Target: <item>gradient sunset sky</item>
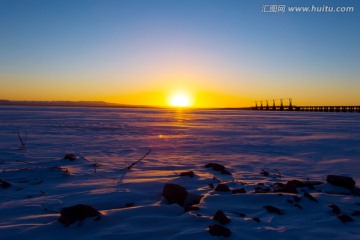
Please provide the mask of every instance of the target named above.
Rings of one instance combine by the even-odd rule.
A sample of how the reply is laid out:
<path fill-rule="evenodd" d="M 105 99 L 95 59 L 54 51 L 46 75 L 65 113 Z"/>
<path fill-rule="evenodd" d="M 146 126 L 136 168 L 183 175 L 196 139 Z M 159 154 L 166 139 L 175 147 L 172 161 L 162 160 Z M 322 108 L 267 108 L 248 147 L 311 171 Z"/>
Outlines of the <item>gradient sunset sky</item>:
<path fill-rule="evenodd" d="M 189 95 L 196 107 L 237 107 L 254 105 L 255 100 L 292 97 L 296 105 L 360 105 L 360 1 L 320 0 L 131 0 L 27 0 L 0 0 L 0 99 L 19 100 L 51 100 L 104 101 L 116 103 L 166 106 L 168 97 L 179 92 Z M 264 4 L 279 4 L 289 6 L 353 6 L 356 10 L 352 13 L 261 13 Z"/>

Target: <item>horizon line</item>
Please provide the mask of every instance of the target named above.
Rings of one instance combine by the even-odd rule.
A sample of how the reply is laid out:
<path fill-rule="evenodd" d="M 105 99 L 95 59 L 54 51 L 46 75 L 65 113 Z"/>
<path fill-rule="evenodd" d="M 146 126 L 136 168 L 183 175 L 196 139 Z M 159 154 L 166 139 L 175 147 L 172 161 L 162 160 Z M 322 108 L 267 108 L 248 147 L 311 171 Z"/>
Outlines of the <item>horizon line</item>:
<path fill-rule="evenodd" d="M 87 101 L 57 100 L 14 100 L 0 99 L 0 106 L 47 106 L 52 107 L 50 106 L 59 107 L 97 107 L 102 108 L 100 107 L 117 108 L 140 108 L 163 109 L 202 109 L 225 110 L 230 110 L 234 109 L 241 110 L 251 110 L 257 106 L 235 107 L 193 107 L 189 106 L 183 107 L 165 106 L 147 105 L 143 105 L 139 104 L 139 105 L 105 102 L 107 101 Z M 359 107 L 360 105 L 303 105 L 305 106 L 299 105 L 293 105 L 293 107 Z M 284 105 L 285 107 L 288 105 Z"/>

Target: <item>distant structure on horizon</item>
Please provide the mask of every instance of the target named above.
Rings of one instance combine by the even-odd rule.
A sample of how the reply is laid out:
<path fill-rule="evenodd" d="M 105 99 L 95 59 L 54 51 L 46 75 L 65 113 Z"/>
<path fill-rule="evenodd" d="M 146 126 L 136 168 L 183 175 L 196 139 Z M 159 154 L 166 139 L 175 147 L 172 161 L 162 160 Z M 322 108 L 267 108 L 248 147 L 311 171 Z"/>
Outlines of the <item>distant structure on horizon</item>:
<path fill-rule="evenodd" d="M 360 106 L 299 106 L 293 105 L 292 100 L 292 98 L 283 98 L 281 99 L 272 99 L 272 106 L 269 106 L 269 101 L 271 100 L 263 100 L 255 101 L 255 106 L 250 108 L 252 109 L 250 110 L 255 110 L 276 111 L 301 111 L 322 112 L 360 112 Z M 284 105 L 284 100 L 288 100 L 288 105 Z M 267 102 L 266 103 L 264 107 L 263 102 Z M 280 102 L 277 106 L 276 102 Z"/>

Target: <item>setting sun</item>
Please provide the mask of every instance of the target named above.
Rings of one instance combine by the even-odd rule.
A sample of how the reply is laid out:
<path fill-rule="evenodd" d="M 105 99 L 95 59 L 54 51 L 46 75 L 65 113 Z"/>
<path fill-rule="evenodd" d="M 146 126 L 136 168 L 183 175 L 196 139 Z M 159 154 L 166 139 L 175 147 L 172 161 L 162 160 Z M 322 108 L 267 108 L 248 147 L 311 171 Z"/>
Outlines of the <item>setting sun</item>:
<path fill-rule="evenodd" d="M 172 95 L 169 99 L 169 105 L 175 107 L 187 107 L 192 105 L 191 100 L 188 95 L 181 93 L 180 93 Z"/>

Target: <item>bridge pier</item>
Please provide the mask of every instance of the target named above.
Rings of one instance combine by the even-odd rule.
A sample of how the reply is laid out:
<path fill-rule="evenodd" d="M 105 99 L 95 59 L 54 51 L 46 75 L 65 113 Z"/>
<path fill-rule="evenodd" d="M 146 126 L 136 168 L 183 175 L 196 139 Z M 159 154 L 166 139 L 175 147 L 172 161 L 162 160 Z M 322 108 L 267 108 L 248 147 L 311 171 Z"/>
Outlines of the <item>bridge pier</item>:
<path fill-rule="evenodd" d="M 275 111 L 276 111 L 276 107 L 275 100 L 273 100 L 273 105 L 272 110 Z"/>
<path fill-rule="evenodd" d="M 289 106 L 288 111 L 293 111 L 294 110 L 292 104 L 292 100 L 290 97 L 289 102 Z"/>
<path fill-rule="evenodd" d="M 280 99 L 281 103 L 280 107 L 280 111 L 284 111 L 283 100 L 284 99 Z"/>

